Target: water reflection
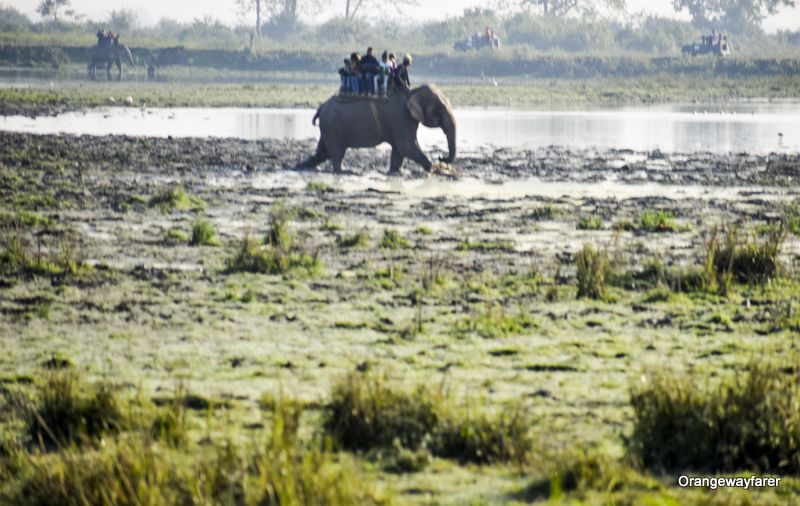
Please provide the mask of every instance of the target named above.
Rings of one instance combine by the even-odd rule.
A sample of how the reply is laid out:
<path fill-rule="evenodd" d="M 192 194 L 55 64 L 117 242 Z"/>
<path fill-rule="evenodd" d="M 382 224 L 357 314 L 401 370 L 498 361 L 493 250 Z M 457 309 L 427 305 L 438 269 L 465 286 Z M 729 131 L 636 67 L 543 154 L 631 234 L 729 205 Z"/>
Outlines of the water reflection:
<path fill-rule="evenodd" d="M 458 143 L 461 150 L 490 145 L 498 147 L 535 148 L 553 145 L 576 149 L 591 148 L 633 149 L 639 151 L 659 149 L 665 152 L 708 151 L 718 153 L 747 151 L 756 153 L 800 151 L 800 104 L 740 104 L 713 108 L 698 106 L 665 106 L 586 111 L 522 111 L 470 109 L 457 110 Z M 299 139 L 318 138 L 319 130 L 310 123 L 315 111 L 308 109 L 268 109 L 204 108 L 160 109 L 108 108 L 83 112 L 66 113 L 55 117 L 28 118 L 17 116 L 0 117 L 0 129 L 8 131 L 102 135 L 111 134 L 141 136 L 212 137 Z M 427 148 L 447 149 L 443 132 L 422 127 L 419 132 L 420 143 Z"/>

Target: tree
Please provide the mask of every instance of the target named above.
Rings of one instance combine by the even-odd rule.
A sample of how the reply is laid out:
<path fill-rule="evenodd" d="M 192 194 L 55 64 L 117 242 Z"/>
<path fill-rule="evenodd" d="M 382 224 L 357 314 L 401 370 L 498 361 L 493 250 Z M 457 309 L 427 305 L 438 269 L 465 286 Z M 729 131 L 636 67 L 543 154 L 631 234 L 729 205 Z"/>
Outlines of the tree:
<path fill-rule="evenodd" d="M 352 20 L 356 15 L 361 7 L 365 5 L 371 5 L 376 6 L 379 4 L 389 7 L 394 7 L 394 8 L 406 6 L 414 6 L 418 5 L 417 0 L 345 0 L 345 19 Z"/>
<path fill-rule="evenodd" d="M 138 17 L 136 13 L 129 9 L 122 9 L 120 10 L 112 10 L 109 18 L 108 25 L 116 32 L 128 32 L 134 29 L 138 26 Z"/>
<path fill-rule="evenodd" d="M 255 33 L 258 38 L 262 38 L 262 28 L 265 18 L 274 18 L 279 16 L 283 18 L 283 21 L 293 24 L 297 21 L 298 14 L 300 10 L 300 5 L 310 9 L 323 1 L 321 0 L 236 0 L 240 11 L 244 14 L 254 11 L 256 16 L 255 25 Z"/>
<path fill-rule="evenodd" d="M 43 17 L 48 17 L 52 16 L 55 22 L 59 22 L 59 13 L 63 8 L 66 15 L 74 15 L 74 11 L 69 8 L 70 0 L 42 0 L 35 10 Z"/>
<path fill-rule="evenodd" d="M 526 11 L 541 7 L 543 15 L 564 16 L 571 13 L 578 13 L 583 15 L 596 13 L 599 8 L 605 8 L 616 11 L 622 11 L 625 7 L 625 0 L 506 0 L 502 0 L 497 4 L 502 8 L 507 9 L 520 8 Z"/>
<path fill-rule="evenodd" d="M 795 4 L 794 0 L 673 0 L 673 6 L 676 12 L 687 10 L 692 18 L 692 23 L 696 26 L 706 29 L 723 27 L 727 29 L 744 30 L 759 28 L 766 17 L 775 14 L 783 7 L 793 7 Z"/>

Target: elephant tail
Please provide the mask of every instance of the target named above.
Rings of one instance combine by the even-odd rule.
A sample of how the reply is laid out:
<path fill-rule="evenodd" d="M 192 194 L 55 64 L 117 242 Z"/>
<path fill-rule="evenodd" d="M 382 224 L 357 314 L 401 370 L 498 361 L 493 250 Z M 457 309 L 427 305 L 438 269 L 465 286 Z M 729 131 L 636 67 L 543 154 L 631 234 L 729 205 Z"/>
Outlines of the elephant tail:
<path fill-rule="evenodd" d="M 313 118 L 312 119 L 312 125 L 315 125 L 316 127 L 317 121 L 318 117 L 319 119 L 320 109 L 318 108 Z"/>

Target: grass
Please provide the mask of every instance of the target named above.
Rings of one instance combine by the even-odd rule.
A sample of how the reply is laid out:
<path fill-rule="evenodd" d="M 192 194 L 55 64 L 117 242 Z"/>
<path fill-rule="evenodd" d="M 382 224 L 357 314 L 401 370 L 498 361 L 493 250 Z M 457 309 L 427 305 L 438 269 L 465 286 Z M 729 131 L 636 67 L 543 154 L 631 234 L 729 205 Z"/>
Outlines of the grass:
<path fill-rule="evenodd" d="M 204 201 L 198 197 L 187 194 L 181 186 L 176 186 L 163 189 L 154 194 L 148 201 L 148 207 L 158 209 L 163 213 L 168 213 L 174 211 L 190 211 L 197 212 L 206 210 L 206 205 Z"/>
<path fill-rule="evenodd" d="M 202 245 L 206 245 L 215 246 L 219 245 L 219 240 L 216 231 L 210 222 L 203 220 L 198 220 L 193 223 L 190 244 L 197 246 Z"/>
<path fill-rule="evenodd" d="M 345 249 L 365 249 L 369 247 L 369 235 L 366 230 L 363 229 L 351 235 L 344 235 L 337 237 L 336 243 L 338 247 Z"/>
<path fill-rule="evenodd" d="M 401 235 L 396 229 L 386 228 L 379 243 L 379 247 L 383 249 L 394 250 L 409 249 L 412 247 L 412 243 Z"/>
<path fill-rule="evenodd" d="M 0 270 L 7 274 L 25 277 L 47 276 L 54 277 L 62 277 L 69 276 L 77 278 L 92 271 L 91 267 L 87 265 L 81 257 L 81 248 L 71 230 L 45 229 L 47 233 L 32 234 L 30 230 L 18 229 L 0 230 Z"/>
<path fill-rule="evenodd" d="M 226 272 L 231 273 L 243 272 L 267 274 L 292 274 L 302 277 L 312 277 L 320 273 L 322 269 L 322 262 L 318 255 L 309 253 L 297 248 L 284 249 L 280 247 L 262 244 L 247 235 L 241 242 L 239 246 L 226 261 Z"/>
<path fill-rule="evenodd" d="M 459 243 L 456 248 L 458 251 L 473 251 L 489 253 L 490 252 L 513 252 L 515 249 L 515 245 L 513 241 L 509 240 L 481 241 L 472 241 L 468 238 Z"/>
<path fill-rule="evenodd" d="M 389 449 L 395 453 L 392 466 L 398 465 L 396 453 L 404 454 L 407 466 L 414 467 L 427 459 L 418 452 L 422 450 L 439 457 L 481 464 L 500 462 L 525 462 L 530 456 L 533 448 L 530 434 L 531 422 L 527 415 L 518 407 L 504 410 L 495 415 L 468 409 L 465 413 L 454 410 L 445 394 L 421 386 L 410 390 L 391 383 L 385 374 L 369 373 L 351 373 L 335 384 L 323 424 L 326 431 L 338 445 L 349 450 L 366 451 L 378 448 Z"/>
<path fill-rule="evenodd" d="M 123 425 L 124 419 L 119 401 L 110 386 L 103 383 L 84 388 L 77 376 L 71 373 L 51 374 L 41 386 L 34 404 L 25 410 L 26 431 L 31 443 L 45 448 L 64 447 L 74 443 L 82 443 L 96 440 L 105 433 L 118 431 Z"/>
<path fill-rule="evenodd" d="M 575 258 L 575 263 L 577 270 L 577 277 L 578 287 L 577 298 L 585 297 L 595 299 L 604 299 L 607 297 L 606 288 L 606 278 L 608 267 L 608 261 L 606 252 L 596 250 L 590 245 L 586 244 Z"/>
<path fill-rule="evenodd" d="M 592 215 L 584 216 L 579 219 L 576 226 L 577 230 L 598 230 L 602 229 L 604 224 L 602 218 L 598 216 Z"/>
<path fill-rule="evenodd" d="M 638 222 L 638 230 L 649 232 L 675 232 L 681 229 L 675 221 L 672 212 L 668 211 L 645 210 L 640 214 Z"/>
<path fill-rule="evenodd" d="M 487 303 L 483 311 L 474 312 L 470 317 L 456 323 L 455 330 L 455 335 L 463 337 L 471 334 L 475 334 L 485 339 L 501 338 L 529 333 L 536 327 L 536 323 L 531 317 L 520 310 L 516 312 L 507 312 L 503 306 L 491 303 Z"/>
<path fill-rule="evenodd" d="M 702 387 L 697 384 L 699 377 L 670 374 L 657 375 L 634 387 L 631 398 L 634 414 L 634 428 L 629 449 L 643 466 L 656 472 L 722 472 L 755 471 L 763 473 L 796 474 L 800 471 L 800 412 L 796 409 L 800 401 L 800 389 L 795 368 L 787 370 L 762 362 L 751 362 L 747 374 L 740 374 L 717 385 L 707 384 Z"/>

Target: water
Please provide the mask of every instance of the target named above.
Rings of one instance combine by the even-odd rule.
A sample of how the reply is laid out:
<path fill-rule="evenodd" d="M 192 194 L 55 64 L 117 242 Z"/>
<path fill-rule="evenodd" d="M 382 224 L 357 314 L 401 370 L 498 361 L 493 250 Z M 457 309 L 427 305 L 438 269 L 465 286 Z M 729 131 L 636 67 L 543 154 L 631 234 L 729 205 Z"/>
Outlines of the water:
<path fill-rule="evenodd" d="M 664 152 L 706 152 L 718 153 L 741 152 L 759 153 L 780 152 L 800 152 L 800 104 L 751 103 L 720 106 L 684 106 L 676 105 L 598 110 L 528 111 L 493 109 L 461 109 L 456 111 L 459 150 L 472 149 L 488 145 L 496 147 L 531 148 L 559 146 L 571 149 L 599 148 L 630 149 L 641 151 L 658 149 Z M 99 135 L 198 137 L 225 137 L 249 139 L 278 138 L 301 139 L 318 138 L 319 130 L 310 123 L 315 111 L 307 109 L 180 108 L 176 109 L 113 107 L 66 113 L 52 117 L 0 116 L 0 130 L 48 134 L 59 133 Z M 446 143 L 443 132 L 420 127 L 419 141 L 426 149 L 435 146 L 445 150 Z"/>

